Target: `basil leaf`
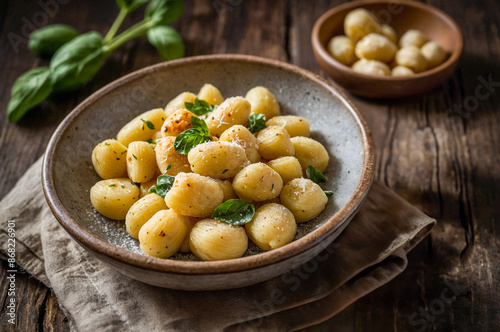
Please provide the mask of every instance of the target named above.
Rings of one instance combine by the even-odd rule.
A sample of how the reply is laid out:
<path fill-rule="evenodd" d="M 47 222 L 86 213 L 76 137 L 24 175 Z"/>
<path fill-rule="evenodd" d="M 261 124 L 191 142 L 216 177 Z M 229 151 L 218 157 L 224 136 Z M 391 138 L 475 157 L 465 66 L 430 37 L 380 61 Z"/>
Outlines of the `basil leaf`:
<path fill-rule="evenodd" d="M 333 191 L 324 191 L 325 195 L 328 197 L 332 197 L 333 195 Z"/>
<path fill-rule="evenodd" d="M 314 166 L 309 165 L 306 170 L 307 177 L 317 184 L 325 183 L 327 180 L 325 176 L 319 171 L 313 167 Z"/>
<path fill-rule="evenodd" d="M 44 27 L 33 32 L 30 36 L 28 44 L 28 48 L 38 55 L 45 56 L 51 56 L 63 45 L 78 36 L 80 34 L 77 30 L 70 26 L 62 24 L 52 24 Z"/>
<path fill-rule="evenodd" d="M 50 79 L 50 71 L 48 67 L 39 67 L 29 71 L 20 76 L 15 82 L 11 91 L 11 97 L 7 111 L 9 122 L 18 122 L 28 110 L 29 110 L 40 103 L 48 97 L 52 91 L 52 85 Z"/>
<path fill-rule="evenodd" d="M 204 120 L 200 119 L 195 116 L 191 116 L 191 123 L 193 128 L 186 130 L 177 136 L 174 142 L 174 147 L 177 152 L 186 156 L 192 148 L 200 144 L 211 141 L 210 133 Z"/>
<path fill-rule="evenodd" d="M 242 225 L 247 223 L 251 221 L 255 213 L 255 209 L 254 205 L 246 201 L 237 199 L 230 199 L 225 202 L 217 207 L 213 213 L 212 218 L 225 222 L 232 225 Z"/>
<path fill-rule="evenodd" d="M 97 72 L 100 69 L 104 55 L 102 48 L 102 36 L 97 32 L 93 31 L 81 35 L 75 38 L 61 47 L 54 55 L 50 63 L 51 79 L 55 91 L 64 91 L 73 89 L 82 85 L 91 79 Z"/>
<path fill-rule="evenodd" d="M 191 118 L 191 123 L 194 129 L 198 130 L 200 133 L 201 134 L 208 136 L 210 135 L 210 133 L 207 126 L 205 121 L 197 117 L 193 116 Z"/>
<path fill-rule="evenodd" d="M 144 4 L 148 2 L 148 0 L 116 0 L 116 2 L 120 9 L 126 10 L 128 14 L 134 11 Z"/>
<path fill-rule="evenodd" d="M 195 114 L 199 116 L 204 115 L 208 113 L 213 111 L 217 106 L 217 105 L 212 106 L 207 102 L 203 100 L 199 100 L 198 98 L 195 98 L 195 103 L 185 102 L 185 105 L 186 109 Z"/>
<path fill-rule="evenodd" d="M 149 191 L 158 195 L 164 198 L 173 185 L 175 180 L 175 176 L 165 175 L 160 175 L 157 179 L 157 183 L 155 186 L 151 187 Z"/>
<path fill-rule="evenodd" d="M 186 156 L 192 148 L 200 144 L 211 141 L 210 137 L 199 132 L 199 130 L 193 129 L 188 129 L 177 136 L 174 142 L 174 147 L 177 152 Z"/>
<path fill-rule="evenodd" d="M 184 4 L 182 0 L 152 0 L 146 8 L 145 13 L 145 19 L 153 21 L 157 25 L 166 25 L 174 22 L 179 19 L 182 14 L 184 10 Z"/>
<path fill-rule="evenodd" d="M 266 118 L 264 114 L 256 113 L 249 115 L 248 126 L 249 130 L 251 133 L 255 133 L 267 127 L 266 122 Z"/>
<path fill-rule="evenodd" d="M 180 58 L 184 56 L 185 52 L 184 44 L 182 38 L 176 30 L 168 26 L 159 25 L 152 28 L 148 29 L 147 33 L 147 37 L 150 43 L 155 46 L 158 51 L 162 57 L 166 60 L 170 60 Z"/>
<path fill-rule="evenodd" d="M 143 130 L 144 128 L 144 124 L 148 126 L 147 127 L 151 130 L 154 130 L 155 128 L 154 124 L 150 121 L 149 120 L 145 120 L 141 118 L 140 120 L 143 122 Z"/>

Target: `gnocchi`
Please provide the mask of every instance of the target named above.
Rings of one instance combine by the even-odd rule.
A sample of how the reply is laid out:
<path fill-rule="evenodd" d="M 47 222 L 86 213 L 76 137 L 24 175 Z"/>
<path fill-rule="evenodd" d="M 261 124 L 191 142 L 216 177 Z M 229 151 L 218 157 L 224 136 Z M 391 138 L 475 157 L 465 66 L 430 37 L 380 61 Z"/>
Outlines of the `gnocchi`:
<path fill-rule="evenodd" d="M 363 8 L 358 8 L 349 12 L 345 17 L 343 22 L 345 35 L 332 36 L 325 47 L 332 57 L 346 66 L 350 66 L 353 71 L 367 75 L 379 76 L 407 77 L 435 67 L 444 62 L 447 56 L 446 51 L 438 44 L 427 37 L 422 31 L 415 29 L 408 29 L 398 40 L 398 33 L 389 25 L 380 23 L 373 13 Z"/>
<path fill-rule="evenodd" d="M 294 149 L 295 153 L 294 155 L 298 160 L 302 167 L 303 171 L 310 165 L 322 172 L 326 169 L 329 161 L 329 157 L 328 153 L 325 148 L 321 143 L 310 138 L 304 137 L 295 137 L 291 139 Z"/>
<path fill-rule="evenodd" d="M 217 88 L 211 84 L 204 84 L 200 90 L 198 94 L 198 99 L 203 100 L 210 104 L 211 105 L 220 105 L 224 100 L 223 96 Z"/>
<path fill-rule="evenodd" d="M 251 113 L 260 113 L 265 115 L 267 120 L 271 118 L 280 114 L 280 107 L 275 97 L 266 87 L 258 86 L 248 91 L 245 97 L 251 104 Z"/>
<path fill-rule="evenodd" d="M 263 250 L 270 250 L 278 248 L 291 242 L 296 234 L 297 227 L 294 216 L 287 208 L 282 205 L 274 203 L 269 203 L 258 208 L 253 218 L 249 223 L 245 224 L 245 229 L 250 239 Z"/>
<path fill-rule="evenodd" d="M 128 146 L 130 142 L 139 141 L 146 141 L 154 135 L 156 130 L 160 129 L 167 117 L 163 109 L 154 109 L 138 116 L 131 121 L 127 124 L 118 132 L 117 136 L 117 140 L 125 146 Z"/>
<path fill-rule="evenodd" d="M 281 203 L 292 212 L 297 222 L 306 222 L 318 216 L 324 209 L 328 200 L 328 198 L 319 185 L 308 179 L 302 178 L 298 178 L 292 180 L 286 184 L 281 192 L 280 197 Z"/>
<path fill-rule="evenodd" d="M 248 245 L 248 238 L 243 227 L 230 225 L 221 221 L 213 219 L 205 219 L 196 223 L 190 234 L 189 245 L 192 252 L 201 259 L 207 261 L 231 259 L 241 257 L 247 249 Z"/>
<path fill-rule="evenodd" d="M 208 129 L 212 135 L 219 137 L 224 131 L 234 125 L 242 125 L 246 126 L 248 122 L 248 118 L 250 114 L 251 106 L 248 100 L 241 97 L 233 97 L 227 99 L 216 108 L 212 113 L 208 115 L 206 122 Z"/>
<path fill-rule="evenodd" d="M 418 73 L 424 71 L 427 67 L 427 61 L 420 51 L 420 49 L 414 46 L 407 46 L 402 48 L 396 53 L 396 57 L 395 59 L 398 66 L 403 66 L 411 69 L 413 72 Z"/>
<path fill-rule="evenodd" d="M 244 148 L 248 160 L 252 163 L 259 162 L 261 158 L 258 149 L 259 146 L 256 137 L 245 127 L 241 125 L 236 125 L 231 127 L 224 131 L 220 137 L 220 141 L 233 142 L 239 145 Z"/>
<path fill-rule="evenodd" d="M 297 158 L 290 156 L 282 157 L 270 161 L 266 164 L 277 172 L 281 177 L 284 184 L 288 183 L 289 181 L 293 179 L 302 177 L 303 174 L 301 165 Z"/>
<path fill-rule="evenodd" d="M 140 230 L 145 223 L 155 215 L 159 211 L 167 209 L 164 199 L 160 196 L 154 193 L 143 197 L 135 202 L 130 208 L 127 213 L 125 219 L 125 223 L 128 234 L 134 238 L 138 239 L 138 235 Z"/>
<path fill-rule="evenodd" d="M 126 158 L 127 148 L 122 144 L 116 140 L 112 139 L 108 139 L 99 144 L 93 149 L 92 156 L 92 162 L 94 169 L 102 179 L 118 178 L 123 177 L 127 174 L 127 165 Z"/>
<path fill-rule="evenodd" d="M 280 175 L 270 167 L 262 163 L 255 163 L 246 167 L 236 174 L 233 181 L 233 188 L 239 198 L 252 202 L 255 201 L 261 201 L 271 199 L 278 196 L 283 186 L 283 181 Z"/>
<path fill-rule="evenodd" d="M 163 137 L 172 136 L 177 136 L 184 131 L 188 129 L 192 128 L 191 117 L 197 115 L 183 108 L 178 110 L 173 113 L 166 119 L 161 128 L 161 134 Z"/>
<path fill-rule="evenodd" d="M 218 179 L 225 179 L 232 178 L 242 169 L 250 163 L 247 158 L 245 150 L 238 144 L 221 141 L 216 142 L 209 142 L 198 145 L 191 150 L 188 155 L 188 159 L 192 172 Z"/>
<path fill-rule="evenodd" d="M 162 174 L 168 174 L 174 176 L 181 172 L 191 172 L 191 168 L 187 156 L 181 154 L 176 151 L 174 145 L 176 137 L 168 136 L 157 140 L 155 151 L 156 162 L 159 169 Z"/>
<path fill-rule="evenodd" d="M 388 38 L 386 36 L 375 33 L 370 33 L 361 39 L 357 44 L 355 49 L 355 53 L 358 58 L 366 59 L 371 60 L 377 60 L 383 62 L 389 62 L 393 60 L 395 55 L 397 51 L 397 46 Z"/>
<path fill-rule="evenodd" d="M 131 206 L 139 199 L 140 192 L 138 187 L 132 183 L 128 178 L 118 178 L 116 179 L 108 179 L 97 182 L 90 190 L 90 197 L 92 205 L 99 213 L 111 219 L 118 220 L 123 220 Z"/>
<path fill-rule="evenodd" d="M 194 94 L 190 92 L 183 92 L 170 101 L 165 107 L 164 111 L 165 113 L 166 118 L 167 117 L 171 115 L 175 112 L 180 109 L 185 109 L 185 103 L 187 102 L 194 103 L 195 100 L 197 96 Z"/>
<path fill-rule="evenodd" d="M 259 146 L 258 150 L 261 156 L 265 159 L 269 160 L 277 158 L 284 156 L 289 156 L 294 154 L 294 148 L 289 134 L 285 128 L 278 126 L 270 126 L 260 131 L 257 137 L 258 146 Z"/>
<path fill-rule="evenodd" d="M 172 187 L 165 196 L 165 201 L 168 207 L 186 216 L 203 218 L 208 217 L 212 214 L 216 207 L 222 203 L 224 194 L 219 185 L 211 178 L 194 173 L 180 173 L 175 177 L 175 181 Z"/>
<path fill-rule="evenodd" d="M 365 36 L 371 33 L 379 33 L 381 29 L 380 25 L 377 18 L 373 14 L 367 10 L 362 8 L 357 9 L 353 10 L 347 14 L 344 20 L 344 31 L 346 35 L 352 39 L 354 43 L 356 43 Z"/>
<path fill-rule="evenodd" d="M 352 67 L 353 70 L 359 73 L 376 76 L 390 76 L 391 72 L 389 66 L 381 61 L 374 60 L 361 59 L 354 63 Z"/>
<path fill-rule="evenodd" d="M 182 93 L 168 103 L 165 109 L 155 109 L 141 114 L 121 128 L 115 139 L 108 139 L 96 145 L 92 152 L 92 165 L 101 179 L 90 189 L 90 200 L 97 212 L 110 219 L 123 220 L 128 236 L 138 239 L 141 250 L 148 255 L 160 258 L 168 258 L 177 253 L 191 252 L 201 260 L 221 260 L 242 257 L 247 250 L 249 239 L 263 250 L 273 250 L 292 242 L 297 232 L 297 223 L 313 219 L 324 209 L 327 199 L 321 188 L 310 180 L 304 178 L 306 168 L 311 165 L 321 172 L 326 169 L 329 159 L 328 153 L 321 143 L 310 138 L 311 130 L 309 122 L 301 116 L 282 115 L 277 99 L 266 87 L 258 86 L 249 90 L 245 97 L 224 98 L 219 90 L 211 84 L 204 84 L 196 95 L 189 92 Z M 202 102 L 196 101 L 196 108 L 190 104 L 197 98 Z"/>
<path fill-rule="evenodd" d="M 399 42 L 400 47 L 403 48 L 410 46 L 414 46 L 418 48 L 422 47 L 428 40 L 426 36 L 420 31 L 415 29 L 410 29 L 403 34 L 400 39 Z"/>
<path fill-rule="evenodd" d="M 336 36 L 331 39 L 328 44 L 327 47 L 328 52 L 336 59 L 345 65 L 351 66 L 357 59 L 355 52 L 355 44 L 351 38 L 341 35 L 343 36 Z"/>
<path fill-rule="evenodd" d="M 162 258 L 167 258 L 169 257 L 178 251 L 188 231 L 186 218 L 173 210 L 162 210 L 157 213 L 143 225 L 139 232 L 140 249 L 151 256 Z"/>
<path fill-rule="evenodd" d="M 440 47 L 437 43 L 433 41 L 430 41 L 425 44 L 420 49 L 421 53 L 427 61 L 428 67 L 430 69 L 435 67 L 443 63 L 446 58 L 446 53 L 443 48 Z"/>
<path fill-rule="evenodd" d="M 290 137 L 302 136 L 306 137 L 310 137 L 310 125 L 308 121 L 304 118 L 299 116 L 286 115 L 284 116 L 276 116 L 267 121 L 266 124 L 268 126 L 280 126 L 286 129 Z"/>
<path fill-rule="evenodd" d="M 139 141 L 130 143 L 127 153 L 126 157 L 127 163 L 127 170 L 129 178 L 134 182 L 138 183 L 147 182 L 152 179 L 156 172 L 156 157 L 155 152 L 153 148 L 150 143 L 144 142 Z"/>

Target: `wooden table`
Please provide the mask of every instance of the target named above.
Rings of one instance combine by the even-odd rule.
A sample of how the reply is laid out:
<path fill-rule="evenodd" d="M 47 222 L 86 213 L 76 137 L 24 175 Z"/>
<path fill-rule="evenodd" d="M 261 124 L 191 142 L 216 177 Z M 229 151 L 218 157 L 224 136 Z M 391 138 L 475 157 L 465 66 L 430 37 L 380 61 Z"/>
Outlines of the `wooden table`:
<path fill-rule="evenodd" d="M 350 306 L 346 310 L 314 330 L 363 331 L 498 331 L 500 324 L 500 215 L 498 207 L 500 200 L 500 82 L 480 92 L 490 92 L 487 98 L 476 98 L 477 88 L 486 80 L 500 81 L 500 3 L 495 0 L 470 1 L 432 0 L 431 4 L 442 9 L 455 18 L 463 30 L 466 43 L 465 53 L 455 74 L 437 89 L 426 94 L 403 100 L 372 101 L 350 96 L 365 117 L 372 131 L 377 153 L 376 177 L 413 204 L 439 221 L 432 233 L 411 252 L 407 269 L 393 281 Z M 0 110 L 0 198 L 4 197 L 33 162 L 42 155 L 49 139 L 59 122 L 79 103 L 96 90 L 127 73 L 161 61 L 154 48 L 143 38 L 129 43 L 110 57 L 95 79 L 77 92 L 52 97 L 31 112 L 18 125 L 8 124 L 5 113 L 12 84 L 21 73 L 48 62 L 38 59 L 29 52 L 24 43 L 19 44 L 16 51 L 8 39 L 13 33 L 21 37 L 27 22 L 43 23 L 43 8 L 36 1 L 6 0 L 0 2 L 0 71 L 1 75 Z M 286 61 L 323 75 L 313 57 L 310 42 L 310 33 L 314 22 L 321 14 L 342 1 L 228 0 L 186 0 L 186 13 L 176 26 L 184 38 L 188 56 L 215 53 L 237 53 L 252 54 Z M 18 292 L 17 325 L 21 331 L 68 331 L 68 321 L 58 306 L 57 300 L 50 290 L 28 275 L 17 275 Z M 68 23 L 81 31 L 96 30 L 104 34 L 118 13 L 114 1 L 91 0 L 81 1 L 55 0 L 59 8 L 53 8 L 48 23 Z M 0 267 L 0 301 L 3 305 L 0 315 L 0 327 L 6 325 L 6 263 Z M 140 10 L 125 22 L 129 25 L 139 20 L 142 14 Z"/>

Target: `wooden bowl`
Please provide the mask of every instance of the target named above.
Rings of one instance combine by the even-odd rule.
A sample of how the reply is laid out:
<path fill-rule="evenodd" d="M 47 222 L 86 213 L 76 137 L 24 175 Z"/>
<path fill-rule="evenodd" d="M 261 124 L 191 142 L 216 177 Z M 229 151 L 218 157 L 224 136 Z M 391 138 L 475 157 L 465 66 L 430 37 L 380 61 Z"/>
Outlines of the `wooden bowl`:
<path fill-rule="evenodd" d="M 312 46 L 317 62 L 333 79 L 351 93 L 370 98 L 398 98 L 422 93 L 431 90 L 440 84 L 452 74 L 456 67 L 463 50 L 463 35 L 457 23 L 448 15 L 435 7 L 414 1 L 354 1 L 333 8 L 325 13 L 316 21 L 312 33 Z M 372 76 L 358 73 L 335 59 L 328 53 L 326 46 L 331 38 L 337 35 L 343 35 L 343 20 L 351 10 L 362 7 L 376 15 L 382 23 L 388 24 L 394 28 L 399 37 L 409 29 L 417 29 L 423 32 L 427 37 L 440 45 L 448 54 L 447 60 L 437 67 L 414 75 L 410 77 L 388 77 Z"/>
<path fill-rule="evenodd" d="M 149 284 L 183 290 L 210 290 L 236 288 L 257 283 L 277 276 L 309 260 L 330 244 L 348 224 L 363 201 L 372 183 L 374 163 L 374 149 L 367 125 L 355 107 L 345 96 L 316 75 L 292 65 L 272 60 L 242 55 L 214 55 L 188 58 L 162 63 L 137 71 L 108 85 L 92 95 L 73 110 L 57 129 L 48 145 L 43 166 L 43 188 L 49 206 L 62 227 L 85 249 L 126 275 Z M 250 246 L 244 257 L 224 261 L 202 262 L 192 254 L 177 254 L 169 259 L 161 259 L 145 255 L 139 248 L 138 242 L 126 233 L 123 221 L 112 221 L 97 213 L 90 203 L 89 190 L 100 179 L 92 168 L 91 155 L 94 146 L 106 139 L 115 136 L 119 129 L 138 114 L 153 108 L 161 107 L 181 92 L 188 91 L 197 92 L 205 82 L 215 84 L 226 97 L 244 95 L 250 88 L 260 85 L 268 87 L 276 96 L 284 114 L 304 115 L 310 122 L 312 131 L 311 137 L 323 143 L 330 154 L 330 163 L 325 175 L 330 179 L 323 189 L 333 191 L 334 195 L 318 218 L 306 223 L 300 223 L 295 241 L 275 250 L 263 252 L 255 246 Z"/>

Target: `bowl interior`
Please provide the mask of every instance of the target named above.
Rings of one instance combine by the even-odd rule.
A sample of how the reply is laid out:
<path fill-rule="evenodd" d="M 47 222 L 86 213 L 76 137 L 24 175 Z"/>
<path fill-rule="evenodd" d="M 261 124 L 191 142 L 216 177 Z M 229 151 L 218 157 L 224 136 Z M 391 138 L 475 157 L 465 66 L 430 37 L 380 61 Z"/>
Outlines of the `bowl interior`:
<path fill-rule="evenodd" d="M 361 127 L 352 106 L 336 91 L 306 77 L 300 71 L 296 72 L 275 65 L 269 61 L 251 61 L 243 57 L 206 57 L 202 60 L 195 58 L 156 65 L 143 70 L 138 74 L 132 74 L 102 89 L 79 106 L 60 127 L 53 154 L 46 157 L 51 159 L 54 190 L 60 203 L 74 221 L 94 236 L 114 246 L 130 251 L 134 255 L 144 255 L 139 248 L 138 241 L 128 236 L 123 222 L 109 220 L 96 212 L 90 203 L 89 190 L 100 179 L 93 169 L 91 159 L 92 150 L 100 141 L 115 137 L 120 128 L 137 115 L 152 108 L 162 107 L 179 93 L 186 91 L 197 92 L 204 83 L 210 83 L 219 88 L 224 97 L 244 95 L 250 88 L 260 85 L 267 87 L 274 93 L 281 107 L 283 114 L 304 116 L 311 123 L 311 137 L 323 143 L 330 155 L 330 162 L 325 174 L 329 180 L 323 189 L 335 192 L 326 209 L 318 218 L 307 223 L 300 223 L 297 238 L 302 238 L 328 221 L 352 198 L 363 174 L 365 161 L 366 134 Z M 177 260 L 198 260 L 193 254 L 177 254 L 171 258 Z M 257 246 L 250 246 L 245 256 L 261 253 Z M 148 257 L 149 261 L 160 260 Z"/>

